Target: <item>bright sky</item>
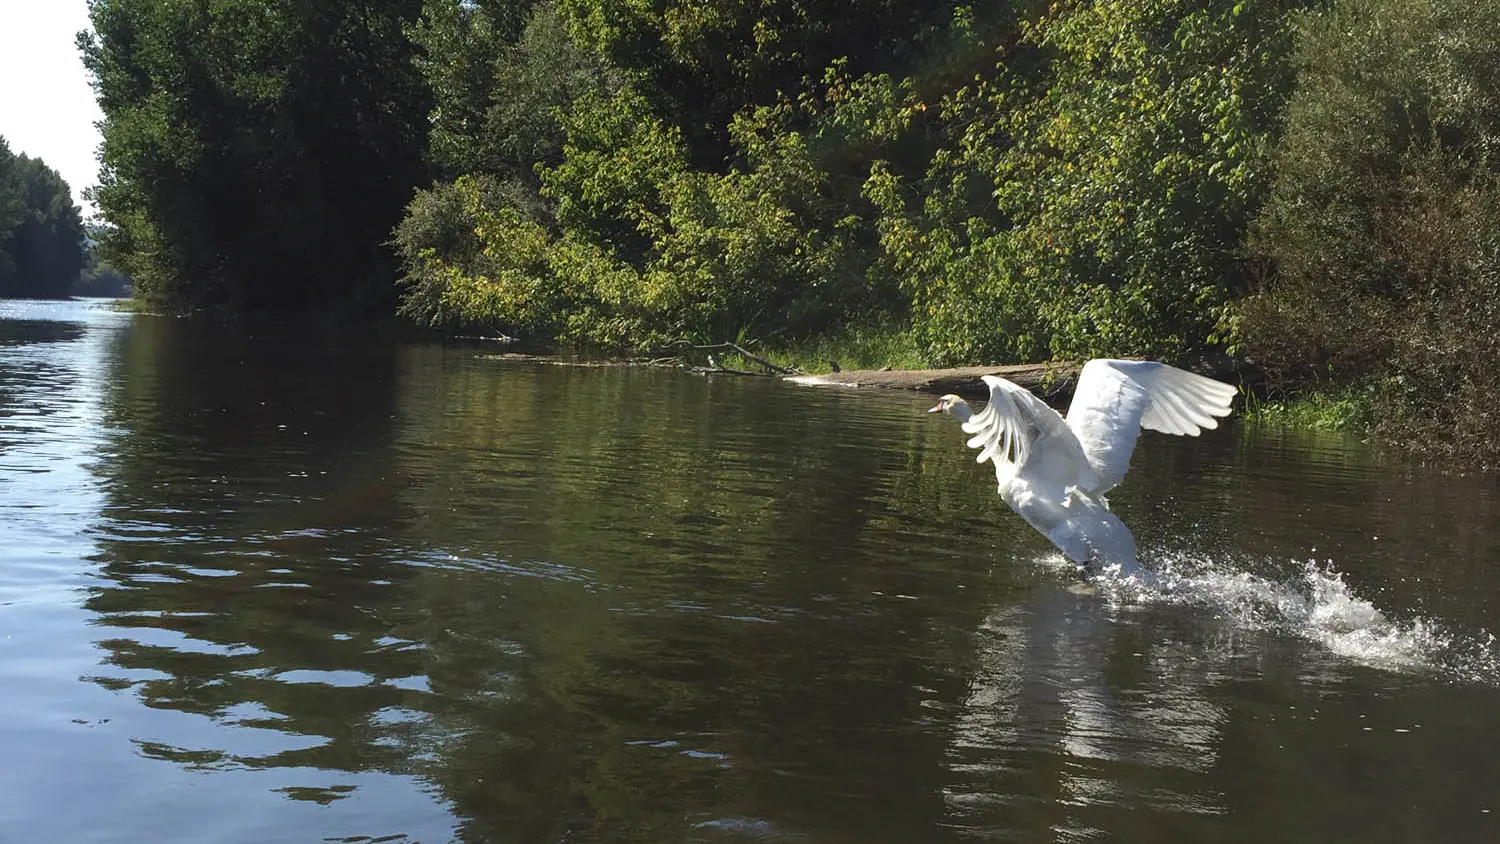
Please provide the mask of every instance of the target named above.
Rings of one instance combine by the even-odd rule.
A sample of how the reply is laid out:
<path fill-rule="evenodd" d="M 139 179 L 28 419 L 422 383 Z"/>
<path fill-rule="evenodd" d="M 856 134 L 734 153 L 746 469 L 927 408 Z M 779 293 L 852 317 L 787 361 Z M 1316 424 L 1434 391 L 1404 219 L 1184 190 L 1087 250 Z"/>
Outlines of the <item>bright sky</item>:
<path fill-rule="evenodd" d="M 98 164 L 94 155 L 101 138 L 93 123 L 102 118 L 74 41 L 77 32 L 89 28 L 86 0 L 0 0 L 0 131 L 13 153 L 39 158 L 63 175 L 87 219 L 95 210 L 81 198 L 82 190 L 97 183 Z"/>

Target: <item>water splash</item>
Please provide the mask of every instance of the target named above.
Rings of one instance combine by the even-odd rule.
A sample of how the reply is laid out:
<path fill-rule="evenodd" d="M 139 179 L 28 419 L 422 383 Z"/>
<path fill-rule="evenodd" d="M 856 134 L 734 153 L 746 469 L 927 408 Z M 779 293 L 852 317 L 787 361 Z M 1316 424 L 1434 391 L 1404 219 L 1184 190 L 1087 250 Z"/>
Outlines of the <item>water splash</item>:
<path fill-rule="evenodd" d="M 1269 631 L 1313 641 L 1332 653 L 1361 665 L 1398 672 L 1431 672 L 1455 680 L 1500 686 L 1500 644 L 1489 630 L 1466 633 L 1453 630 L 1442 621 L 1418 616 L 1397 621 L 1356 593 L 1330 561 L 1303 560 L 1290 575 L 1258 574 L 1252 568 L 1285 570 L 1284 566 L 1237 565 L 1188 553 L 1172 552 L 1159 555 L 1154 562 L 1155 573 L 1145 578 L 1104 575 L 1094 581 L 1104 597 L 1118 606 L 1176 605 L 1193 607 L 1245 630 Z"/>

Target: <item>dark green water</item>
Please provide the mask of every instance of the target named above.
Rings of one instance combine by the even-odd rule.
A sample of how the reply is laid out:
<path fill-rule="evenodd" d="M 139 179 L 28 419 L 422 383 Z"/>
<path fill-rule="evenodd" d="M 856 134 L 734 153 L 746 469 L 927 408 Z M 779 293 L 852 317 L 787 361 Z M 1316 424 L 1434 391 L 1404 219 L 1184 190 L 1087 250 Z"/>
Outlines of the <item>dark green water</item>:
<path fill-rule="evenodd" d="M 1500 652 L 1487 633 L 1500 602 L 1500 493 L 1494 476 L 1464 476 L 1378 456 L 1344 440 L 1233 426 L 1196 441 L 1147 435 L 1114 506 L 1135 530 L 1146 560 L 1169 573 L 1159 590 L 1082 593 L 1050 548 L 1004 508 L 953 426 L 921 412 L 932 399 L 628 369 L 553 366 L 485 359 L 485 347 L 400 342 L 355 331 L 317 338 L 111 313 L 90 303 L 0 303 L 0 842 L 545 842 L 1372 841 L 1500 841 Z"/>

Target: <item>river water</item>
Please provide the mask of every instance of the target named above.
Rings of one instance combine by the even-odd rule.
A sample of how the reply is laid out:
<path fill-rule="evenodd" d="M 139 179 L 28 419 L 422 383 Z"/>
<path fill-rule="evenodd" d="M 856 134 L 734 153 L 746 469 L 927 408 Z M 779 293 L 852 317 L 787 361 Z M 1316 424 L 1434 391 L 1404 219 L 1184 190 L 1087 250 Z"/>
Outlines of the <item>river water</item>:
<path fill-rule="evenodd" d="M 1006 509 L 950 421 L 922 413 L 932 398 L 635 369 L 504 361 L 482 346 L 420 342 L 349 329 L 308 333 L 119 314 L 96 302 L 0 304 L 0 842 L 531 842 L 1388 841 L 1500 841 L 1500 648 L 1489 635 L 1500 600 L 1500 487 L 1495 476 L 1422 466 L 1334 437 L 1232 424 L 1195 441 L 1146 434 L 1114 503 L 1164 583 L 1147 591 L 1113 583 L 1085 590 L 1049 546 Z"/>

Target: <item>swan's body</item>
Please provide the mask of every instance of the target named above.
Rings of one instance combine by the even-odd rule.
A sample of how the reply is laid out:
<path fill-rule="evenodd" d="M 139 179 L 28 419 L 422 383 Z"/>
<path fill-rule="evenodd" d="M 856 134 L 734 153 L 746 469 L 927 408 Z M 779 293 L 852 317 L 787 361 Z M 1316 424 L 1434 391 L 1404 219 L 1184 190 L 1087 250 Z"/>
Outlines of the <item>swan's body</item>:
<path fill-rule="evenodd" d="M 1029 391 L 997 376 L 982 376 L 989 389 L 989 403 L 977 414 L 959 397 L 947 394 L 931 411 L 954 416 L 971 436 L 967 446 L 980 449 L 977 462 L 992 461 L 1002 499 L 1073 561 L 1095 574 L 1110 566 L 1129 576 L 1140 571 L 1132 533 L 1109 509 L 1105 494 L 1122 481 L 1141 428 L 1190 437 L 1217 426 L 1217 419 L 1230 413 L 1235 387 L 1157 362 L 1096 359 L 1085 364 L 1065 419 Z"/>

